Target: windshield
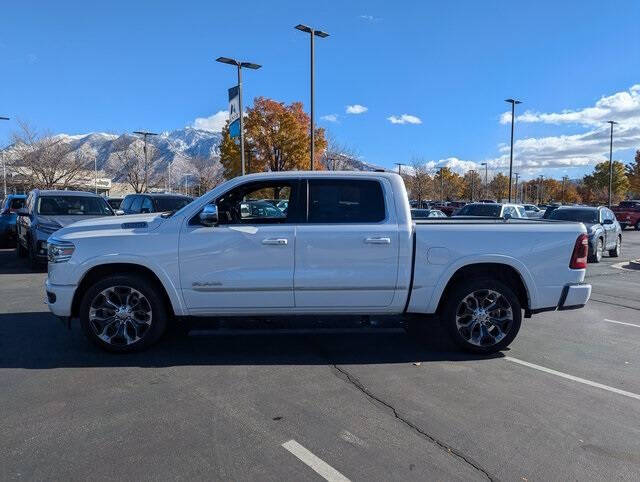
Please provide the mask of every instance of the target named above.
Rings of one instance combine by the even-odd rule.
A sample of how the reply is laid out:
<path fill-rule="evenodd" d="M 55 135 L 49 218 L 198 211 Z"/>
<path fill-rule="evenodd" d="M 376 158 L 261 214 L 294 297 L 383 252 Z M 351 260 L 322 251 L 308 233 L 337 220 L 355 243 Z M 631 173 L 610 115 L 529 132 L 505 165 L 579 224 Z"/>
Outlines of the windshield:
<path fill-rule="evenodd" d="M 155 200 L 158 212 L 166 212 L 168 211 L 173 212 L 178 210 L 189 204 L 193 199 L 186 197 L 156 197 Z"/>
<path fill-rule="evenodd" d="M 462 208 L 457 212 L 456 216 L 478 216 L 497 217 L 500 215 L 501 207 L 500 205 L 482 204 L 476 204 L 474 205 L 467 205 Z"/>
<path fill-rule="evenodd" d="M 37 213 L 43 215 L 80 215 L 103 216 L 113 215 L 113 212 L 104 199 L 98 197 L 72 196 L 58 195 L 60 196 L 43 196 L 38 198 L 37 209 Z"/>
<path fill-rule="evenodd" d="M 598 219 L 598 211 L 595 209 L 556 209 L 550 214 L 549 219 L 572 221 L 588 223 L 594 224 L 599 222 Z"/>

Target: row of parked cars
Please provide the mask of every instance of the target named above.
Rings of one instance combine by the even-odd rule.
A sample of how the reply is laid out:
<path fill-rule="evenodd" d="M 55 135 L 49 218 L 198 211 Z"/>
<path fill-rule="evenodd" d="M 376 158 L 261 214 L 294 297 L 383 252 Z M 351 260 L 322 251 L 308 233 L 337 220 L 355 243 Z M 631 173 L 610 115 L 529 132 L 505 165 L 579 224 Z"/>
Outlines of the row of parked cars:
<path fill-rule="evenodd" d="M 620 256 L 622 244 L 622 231 L 627 226 L 632 225 L 640 230 L 640 201 L 625 201 L 613 210 L 603 206 L 594 207 L 590 206 L 563 206 L 559 205 L 539 206 L 531 204 L 515 204 L 485 201 L 465 204 L 452 211 L 451 217 L 470 218 L 535 219 L 582 222 L 587 227 L 589 248 L 589 261 L 595 263 L 600 262 L 605 252 L 612 257 Z M 431 207 L 411 209 L 413 220 L 419 220 L 447 217 L 441 205 L 435 204 Z"/>
<path fill-rule="evenodd" d="M 75 222 L 98 217 L 157 212 L 176 211 L 191 202 L 193 198 L 177 194 L 167 193 L 153 193 L 131 194 L 121 198 L 106 198 L 90 192 L 74 191 L 41 190 L 35 189 L 27 195 L 11 194 L 3 201 L 0 213 L 0 244 L 4 247 L 16 246 L 17 257 L 27 258 L 32 268 L 47 262 L 47 239 L 56 231 Z"/>

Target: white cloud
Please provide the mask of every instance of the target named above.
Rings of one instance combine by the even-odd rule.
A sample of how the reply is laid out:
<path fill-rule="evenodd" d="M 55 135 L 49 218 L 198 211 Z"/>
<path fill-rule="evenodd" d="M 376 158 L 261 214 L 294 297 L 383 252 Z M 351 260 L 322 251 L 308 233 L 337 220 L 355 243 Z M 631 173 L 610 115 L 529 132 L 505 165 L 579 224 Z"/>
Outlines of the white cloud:
<path fill-rule="evenodd" d="M 216 113 L 208 117 L 204 118 L 200 117 L 195 119 L 192 125 L 195 128 L 208 131 L 217 132 L 221 132 L 229 116 L 227 110 L 221 110 Z"/>
<path fill-rule="evenodd" d="M 422 122 L 420 118 L 416 116 L 407 114 L 403 114 L 399 116 L 392 115 L 386 118 L 393 124 L 407 124 L 405 123 L 414 124 L 421 124 Z"/>
<path fill-rule="evenodd" d="M 359 18 L 364 20 L 372 22 L 380 20 L 379 18 L 372 16 L 374 15 L 362 14 L 364 15 L 359 15 Z"/>
<path fill-rule="evenodd" d="M 336 114 L 326 114 L 328 115 L 321 116 L 321 118 L 320 119 L 325 121 L 332 122 L 337 122 L 338 120 L 338 115 Z"/>
<path fill-rule="evenodd" d="M 355 105 L 347 105 L 345 111 L 348 114 L 361 114 L 369 110 L 368 109 L 368 108 L 364 106 L 357 104 L 353 104 Z"/>

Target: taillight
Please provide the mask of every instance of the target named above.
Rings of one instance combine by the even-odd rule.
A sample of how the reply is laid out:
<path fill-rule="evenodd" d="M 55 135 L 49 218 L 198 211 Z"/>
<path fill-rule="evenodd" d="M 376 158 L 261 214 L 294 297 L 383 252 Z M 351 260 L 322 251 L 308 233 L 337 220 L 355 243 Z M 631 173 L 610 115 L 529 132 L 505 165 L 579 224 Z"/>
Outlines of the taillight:
<path fill-rule="evenodd" d="M 588 235 L 583 233 L 579 235 L 575 243 L 571 258 L 569 265 L 570 269 L 584 269 L 587 267 L 588 247 Z"/>

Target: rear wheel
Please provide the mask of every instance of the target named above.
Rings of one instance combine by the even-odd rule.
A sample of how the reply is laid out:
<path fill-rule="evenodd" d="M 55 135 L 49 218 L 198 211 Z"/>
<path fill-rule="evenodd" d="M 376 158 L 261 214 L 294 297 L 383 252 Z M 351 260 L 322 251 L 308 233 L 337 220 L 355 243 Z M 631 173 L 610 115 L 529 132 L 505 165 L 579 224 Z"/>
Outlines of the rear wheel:
<path fill-rule="evenodd" d="M 589 257 L 589 261 L 593 263 L 598 263 L 601 261 L 603 254 L 604 247 L 604 243 L 602 238 L 599 238 L 596 242 L 596 247 L 595 245 L 594 253 Z"/>
<path fill-rule="evenodd" d="M 16 254 L 18 258 L 25 258 L 27 255 L 28 254 L 26 249 L 23 247 L 19 240 L 17 240 L 16 243 Z"/>
<path fill-rule="evenodd" d="M 640 219 L 635 223 L 635 226 L 634 224 L 635 229 L 640 231 Z"/>
<path fill-rule="evenodd" d="M 622 237 L 621 235 L 618 235 L 615 248 L 611 250 L 609 250 L 609 256 L 614 257 L 619 257 L 621 253 L 621 249 Z"/>
<path fill-rule="evenodd" d="M 84 295 L 80 309 L 80 322 L 86 336 L 99 347 L 111 352 L 128 352 L 141 351 L 159 340 L 167 327 L 167 317 L 166 308 L 156 286 L 141 276 L 129 275 L 113 275 L 99 281 L 89 288 Z"/>
<path fill-rule="evenodd" d="M 466 351 L 485 354 L 497 352 L 507 347 L 513 340 L 520 329 L 522 314 L 520 302 L 514 292 L 507 286 L 499 281 L 491 279 L 473 279 L 456 284 L 448 295 L 443 311 L 443 321 L 450 336 L 456 344 Z"/>

